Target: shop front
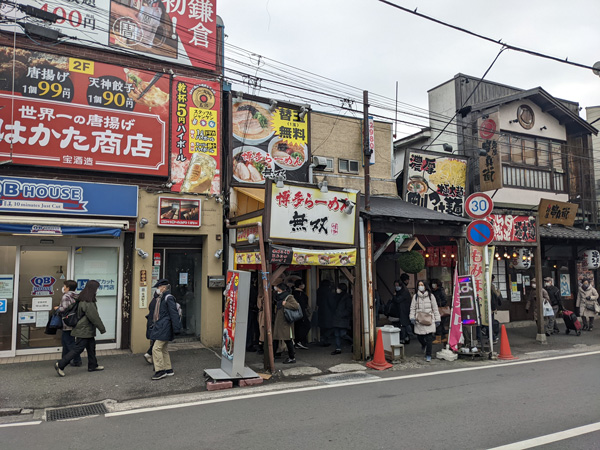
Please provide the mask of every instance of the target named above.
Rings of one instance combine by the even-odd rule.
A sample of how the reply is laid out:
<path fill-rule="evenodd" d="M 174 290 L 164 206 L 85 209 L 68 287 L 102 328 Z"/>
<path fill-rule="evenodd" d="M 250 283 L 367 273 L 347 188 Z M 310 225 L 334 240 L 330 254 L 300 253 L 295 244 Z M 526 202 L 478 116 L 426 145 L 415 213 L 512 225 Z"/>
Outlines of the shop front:
<path fill-rule="evenodd" d="M 28 354 L 61 352 L 61 331 L 54 335 L 45 334 L 45 328 L 52 310 L 60 303 L 64 280 L 76 280 L 78 293 L 90 279 L 101 283 L 97 295 L 98 309 L 106 328 L 106 333 L 98 337 L 99 349 L 121 348 L 122 300 L 124 293 L 124 231 L 129 229 L 129 219 L 137 216 L 137 186 L 131 186 L 11 177 L 1 177 L 0 227 L 0 357 Z M 105 202 L 106 198 L 119 199 L 113 202 Z"/>

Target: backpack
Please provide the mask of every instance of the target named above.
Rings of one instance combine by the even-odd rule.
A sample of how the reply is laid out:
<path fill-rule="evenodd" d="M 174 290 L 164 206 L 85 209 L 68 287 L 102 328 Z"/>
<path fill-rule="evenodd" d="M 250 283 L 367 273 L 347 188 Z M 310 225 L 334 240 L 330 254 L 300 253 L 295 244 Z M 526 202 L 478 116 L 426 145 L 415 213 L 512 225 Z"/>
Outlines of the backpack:
<path fill-rule="evenodd" d="M 79 300 L 73 303 L 62 313 L 62 317 L 63 321 L 66 326 L 74 328 L 77 324 L 81 318 L 78 310 L 79 304 Z"/>
<path fill-rule="evenodd" d="M 171 294 L 167 297 L 171 297 L 172 298 L 176 305 L 177 311 L 179 315 L 180 321 L 182 320 L 182 309 L 180 303 L 177 302 L 175 297 Z"/>

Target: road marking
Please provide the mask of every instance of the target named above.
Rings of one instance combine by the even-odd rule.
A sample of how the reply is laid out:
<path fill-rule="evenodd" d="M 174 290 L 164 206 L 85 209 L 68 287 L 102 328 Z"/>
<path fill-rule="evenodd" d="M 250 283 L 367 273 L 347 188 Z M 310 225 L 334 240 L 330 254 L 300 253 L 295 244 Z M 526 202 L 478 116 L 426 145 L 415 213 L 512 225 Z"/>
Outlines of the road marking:
<path fill-rule="evenodd" d="M 284 389 L 276 391 L 263 392 L 259 392 L 251 394 L 243 394 L 195 401 L 190 403 L 156 406 L 109 413 L 105 413 L 105 417 L 112 417 L 158 411 L 172 409 L 226 402 L 279 395 L 344 387 L 373 383 L 385 382 L 442 375 L 480 370 L 486 370 L 510 366 L 530 364 L 585 356 L 598 355 L 600 351 L 593 351 L 593 352 L 574 354 L 522 361 L 515 361 L 476 367 L 463 368 L 432 372 L 381 378 L 377 377 L 366 380 L 360 380 L 344 383 L 313 386 L 307 386 L 290 389 Z"/>
<path fill-rule="evenodd" d="M 600 430 L 600 422 L 587 425 L 566 430 L 518 442 L 497 447 L 488 450 L 522 450 L 544 445 L 563 440 L 598 431 Z"/>
<path fill-rule="evenodd" d="M 42 421 L 35 421 L 31 422 L 12 423 L 4 424 L 0 424 L 0 428 L 16 427 L 21 426 L 38 425 L 42 423 Z"/>

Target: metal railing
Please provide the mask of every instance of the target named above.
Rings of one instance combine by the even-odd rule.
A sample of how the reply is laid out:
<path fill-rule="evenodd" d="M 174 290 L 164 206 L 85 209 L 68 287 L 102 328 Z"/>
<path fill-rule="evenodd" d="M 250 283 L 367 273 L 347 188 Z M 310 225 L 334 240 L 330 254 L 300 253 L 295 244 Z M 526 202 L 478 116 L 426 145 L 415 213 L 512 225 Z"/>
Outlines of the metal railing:
<path fill-rule="evenodd" d="M 543 170 L 519 166 L 512 166 L 504 164 L 502 168 L 503 183 L 505 187 L 511 187 L 558 192 L 566 192 L 565 181 L 565 173 L 548 170 Z"/>

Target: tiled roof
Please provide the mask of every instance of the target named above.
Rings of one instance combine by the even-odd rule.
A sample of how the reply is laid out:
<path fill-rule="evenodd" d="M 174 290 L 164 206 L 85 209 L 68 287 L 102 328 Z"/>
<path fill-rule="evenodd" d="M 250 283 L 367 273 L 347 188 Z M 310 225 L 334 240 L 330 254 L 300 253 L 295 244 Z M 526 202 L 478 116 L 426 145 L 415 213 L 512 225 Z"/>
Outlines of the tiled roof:
<path fill-rule="evenodd" d="M 600 231 L 587 230 L 571 227 L 566 227 L 558 225 L 553 225 L 552 227 L 542 226 L 540 228 L 540 236 L 543 238 L 567 239 L 586 240 L 596 240 L 600 241 Z"/>
<path fill-rule="evenodd" d="M 458 217 L 443 213 L 438 212 L 406 202 L 398 197 L 370 196 L 370 210 L 368 213 L 364 208 L 364 195 L 360 195 L 360 202 L 361 206 L 360 211 L 362 215 L 366 215 L 371 217 L 390 218 L 420 221 L 450 222 L 464 224 L 468 224 L 472 220 L 461 217 Z"/>

